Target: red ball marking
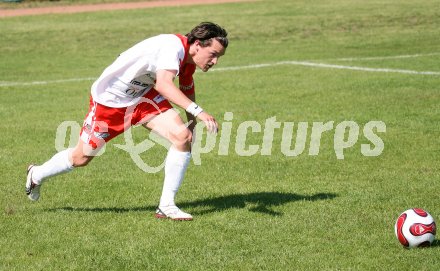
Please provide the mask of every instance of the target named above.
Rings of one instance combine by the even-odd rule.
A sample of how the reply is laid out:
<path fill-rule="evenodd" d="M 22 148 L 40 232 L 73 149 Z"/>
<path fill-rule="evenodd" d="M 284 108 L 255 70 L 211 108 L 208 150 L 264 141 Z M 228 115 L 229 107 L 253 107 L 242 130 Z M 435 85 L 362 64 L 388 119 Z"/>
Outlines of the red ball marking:
<path fill-rule="evenodd" d="M 420 223 L 416 223 L 410 226 L 410 233 L 415 236 L 421 236 L 428 233 L 435 235 L 436 231 L 436 226 L 435 222 L 431 223 L 432 224 L 427 225 Z"/>
<path fill-rule="evenodd" d="M 409 243 L 403 234 L 402 231 L 403 224 L 404 224 L 407 217 L 407 214 L 405 213 L 400 216 L 399 217 L 397 221 L 397 236 L 399 241 L 403 246 L 408 247 L 409 245 Z"/>
<path fill-rule="evenodd" d="M 418 215 L 423 217 L 427 217 L 428 215 L 428 213 L 422 209 L 418 208 L 413 208 L 413 211 Z"/>

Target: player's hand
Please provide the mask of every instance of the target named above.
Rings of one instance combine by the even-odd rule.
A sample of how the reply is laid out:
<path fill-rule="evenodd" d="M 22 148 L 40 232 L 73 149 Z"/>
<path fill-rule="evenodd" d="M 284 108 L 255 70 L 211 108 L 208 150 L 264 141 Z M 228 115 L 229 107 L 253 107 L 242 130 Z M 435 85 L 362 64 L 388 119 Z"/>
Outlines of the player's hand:
<path fill-rule="evenodd" d="M 217 133 L 218 129 L 218 124 L 214 117 L 203 111 L 199 115 L 198 113 L 197 118 L 204 122 L 205 126 L 206 124 L 207 130 L 211 133 Z"/>

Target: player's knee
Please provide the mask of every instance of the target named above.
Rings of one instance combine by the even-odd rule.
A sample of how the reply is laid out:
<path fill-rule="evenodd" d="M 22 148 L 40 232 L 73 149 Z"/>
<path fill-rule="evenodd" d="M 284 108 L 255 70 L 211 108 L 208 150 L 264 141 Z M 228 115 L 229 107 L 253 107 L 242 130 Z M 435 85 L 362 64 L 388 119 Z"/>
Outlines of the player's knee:
<path fill-rule="evenodd" d="M 187 144 L 191 144 L 193 136 L 193 134 L 189 129 L 185 130 L 188 132 L 185 134 L 185 143 Z"/>
<path fill-rule="evenodd" d="M 187 128 L 183 136 L 183 140 L 185 143 L 185 145 L 190 144 L 191 144 L 193 135 L 191 131 L 188 129 Z"/>
<path fill-rule="evenodd" d="M 173 145 L 178 146 L 190 146 L 192 141 L 192 133 L 189 129 L 185 129 L 185 130 L 174 136 L 172 140 Z"/>

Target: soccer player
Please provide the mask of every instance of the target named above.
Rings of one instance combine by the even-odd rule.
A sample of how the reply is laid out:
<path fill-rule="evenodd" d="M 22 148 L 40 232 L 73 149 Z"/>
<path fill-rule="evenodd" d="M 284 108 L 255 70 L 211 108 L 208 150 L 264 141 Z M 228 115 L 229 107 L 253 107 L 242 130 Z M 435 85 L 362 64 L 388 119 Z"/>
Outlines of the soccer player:
<path fill-rule="evenodd" d="M 217 24 L 209 22 L 202 22 L 185 35 L 175 34 L 163 34 L 149 38 L 135 45 L 119 55 L 115 61 L 104 70 L 102 75 L 92 84 L 89 110 L 80 133 L 80 138 L 76 147 L 59 152 L 42 165 L 30 165 L 27 170 L 26 193 L 31 200 L 35 201 L 39 199 L 41 186 L 49 177 L 68 172 L 78 167 L 86 166 L 104 144 L 122 133 L 132 125 L 140 124 L 166 138 L 172 144 L 165 159 L 165 175 L 162 194 L 155 216 L 159 218 L 169 218 L 175 220 L 192 220 L 192 216 L 178 208 L 175 203 L 175 196 L 183 180 L 191 155 L 192 134 L 197 118 L 205 124 L 209 132 L 217 133 L 218 125 L 214 118 L 195 103 L 193 74 L 198 66 L 204 73 L 217 63 L 219 58 L 224 55 L 228 45 L 227 32 Z M 187 127 L 177 112 L 173 110 L 170 102 L 186 110 L 186 114 L 189 125 Z M 179 89 L 173 82 L 177 75 L 179 79 Z"/>

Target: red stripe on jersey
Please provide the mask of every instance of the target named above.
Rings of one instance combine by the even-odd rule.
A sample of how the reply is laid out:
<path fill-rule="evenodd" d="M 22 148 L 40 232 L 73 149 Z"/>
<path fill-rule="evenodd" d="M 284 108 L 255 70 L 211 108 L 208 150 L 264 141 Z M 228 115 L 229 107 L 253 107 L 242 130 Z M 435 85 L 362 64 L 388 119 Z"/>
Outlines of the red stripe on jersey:
<path fill-rule="evenodd" d="M 194 84 L 193 75 L 196 69 L 196 64 L 186 63 L 189 56 L 189 50 L 190 46 L 187 41 L 187 37 L 180 34 L 176 34 L 176 36 L 180 39 L 185 50 L 185 55 L 181 63 L 180 62 L 179 79 L 179 87 L 182 92 L 187 96 L 192 95 L 195 93 L 195 89 Z"/>

